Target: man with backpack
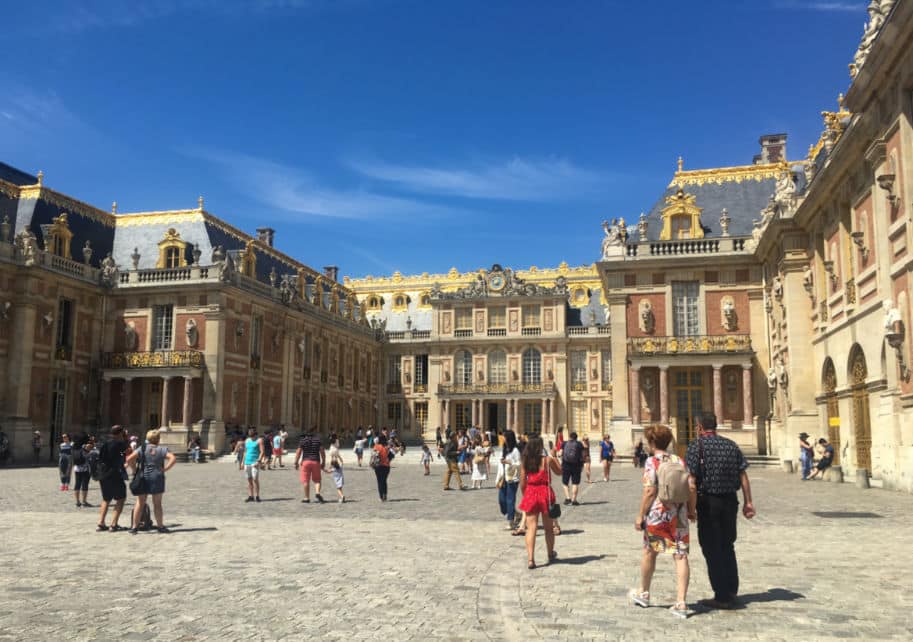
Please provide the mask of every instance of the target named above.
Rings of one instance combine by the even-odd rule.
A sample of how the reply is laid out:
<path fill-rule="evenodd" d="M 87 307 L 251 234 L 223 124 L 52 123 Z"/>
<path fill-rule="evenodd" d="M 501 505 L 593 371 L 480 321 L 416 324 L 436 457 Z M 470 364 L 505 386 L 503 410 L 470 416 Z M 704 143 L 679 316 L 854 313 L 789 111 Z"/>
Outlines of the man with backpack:
<path fill-rule="evenodd" d="M 578 436 L 576 432 L 570 432 L 569 440 L 563 443 L 561 448 L 562 466 L 562 480 L 565 497 L 564 504 L 578 506 L 577 496 L 584 462 L 584 445 L 577 440 Z"/>
<path fill-rule="evenodd" d="M 738 446 L 731 440 L 721 437 L 716 433 L 717 421 L 714 413 L 701 413 L 697 422 L 699 437 L 689 445 L 686 457 L 687 466 L 695 480 L 697 488 L 697 519 L 699 543 L 707 566 L 710 583 L 715 594 L 712 599 L 701 600 L 701 604 L 716 609 L 734 608 L 739 586 L 738 568 L 734 547 L 737 535 L 736 524 L 739 505 L 737 491 L 741 488 L 744 502 L 742 513 L 749 520 L 756 515 L 747 471 L 748 463 Z"/>
<path fill-rule="evenodd" d="M 127 448 L 123 427 L 116 425 L 111 429 L 111 436 L 100 448 L 95 472 L 95 476 L 100 483 L 102 498 L 98 525 L 96 530 L 116 532 L 125 529 L 117 524 L 124 505 L 126 495 L 125 472 L 125 455 Z M 106 515 L 111 501 L 115 502 L 113 517 L 110 527 L 105 525 Z"/>

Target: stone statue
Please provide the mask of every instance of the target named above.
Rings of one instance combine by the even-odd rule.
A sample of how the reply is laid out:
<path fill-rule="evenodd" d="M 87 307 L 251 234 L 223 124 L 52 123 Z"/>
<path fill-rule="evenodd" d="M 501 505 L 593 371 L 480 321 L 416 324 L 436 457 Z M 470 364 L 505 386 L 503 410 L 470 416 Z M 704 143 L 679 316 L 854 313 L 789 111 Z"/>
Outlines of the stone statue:
<path fill-rule="evenodd" d="M 8 215 L 4 215 L 2 222 L 0 225 L 0 242 L 6 243 L 10 241 L 10 235 L 11 225 L 10 220 Z"/>
<path fill-rule="evenodd" d="M 16 238 L 16 242 L 17 246 L 26 266 L 34 266 L 37 260 L 37 240 L 33 232 L 29 230 L 23 230 Z"/>
<path fill-rule="evenodd" d="M 643 213 L 641 213 L 639 218 L 638 225 L 638 240 L 642 242 L 647 240 L 648 221 L 646 215 Z"/>
<path fill-rule="evenodd" d="M 101 263 L 101 270 L 100 279 L 103 286 L 110 287 L 116 286 L 117 272 L 117 268 L 116 263 L 109 251 Z"/>
<path fill-rule="evenodd" d="M 730 331 L 734 330 L 736 327 L 736 311 L 732 297 L 725 297 L 722 302 L 721 310 L 723 319 L 723 326 L 725 330 Z"/>
<path fill-rule="evenodd" d="M 768 389 L 772 392 L 776 390 L 777 386 L 777 375 L 775 367 L 771 366 L 768 371 L 767 376 Z"/>
<path fill-rule="evenodd" d="M 652 334 L 655 329 L 655 318 L 650 301 L 644 299 L 639 303 L 640 313 L 640 330 L 646 334 Z"/>
<path fill-rule="evenodd" d="M 132 266 L 133 270 L 138 270 L 139 263 L 141 256 L 138 250 L 138 247 L 135 247 L 133 252 L 131 255 Z"/>
<path fill-rule="evenodd" d="M 137 338 L 134 321 L 125 322 L 124 329 L 124 344 L 126 352 L 136 350 Z"/>
<path fill-rule="evenodd" d="M 723 208 L 721 212 L 720 221 L 720 225 L 722 236 L 727 237 L 729 236 L 729 228 L 731 221 L 727 208 Z"/>
<path fill-rule="evenodd" d="M 271 287 L 275 288 L 278 280 L 278 275 L 274 266 L 269 273 L 269 279 Z"/>
<path fill-rule="evenodd" d="M 199 334 L 196 322 L 193 318 L 187 320 L 185 327 L 185 330 L 187 345 L 193 348 L 197 347 L 199 338 Z"/>
<path fill-rule="evenodd" d="M 90 263 L 93 252 L 90 241 L 86 239 L 82 252 L 85 264 L 87 265 Z"/>
<path fill-rule="evenodd" d="M 615 256 L 622 256 L 624 251 L 623 249 L 624 243 L 624 220 L 619 225 L 619 219 L 613 218 L 610 223 L 604 220 L 602 225 L 605 235 L 602 241 L 602 257 L 604 260 Z"/>
<path fill-rule="evenodd" d="M 563 276 L 559 276 L 556 280 L 556 284 L 554 290 L 556 295 L 566 296 L 568 292 L 567 279 Z"/>
<path fill-rule="evenodd" d="M 885 334 L 892 334 L 900 332 L 900 325 L 902 320 L 900 312 L 890 299 L 883 301 L 884 321 Z"/>
<path fill-rule="evenodd" d="M 777 380 L 781 387 L 786 388 L 788 381 L 788 375 L 786 367 L 784 362 L 782 358 L 779 358 L 777 362 Z"/>
<path fill-rule="evenodd" d="M 895 0 L 871 0 L 867 9 L 869 20 L 864 26 L 864 32 L 858 48 L 854 56 L 853 62 L 850 66 L 850 75 L 854 78 L 864 64 L 873 44 L 894 4 Z"/>
<path fill-rule="evenodd" d="M 214 247 L 211 254 L 211 263 L 216 264 L 226 259 L 226 254 L 223 245 L 219 245 Z"/>
<path fill-rule="evenodd" d="M 218 277 L 220 281 L 227 282 L 231 280 L 234 268 L 232 260 L 228 255 L 223 253 L 223 258 L 218 263 Z"/>
<path fill-rule="evenodd" d="M 781 277 L 778 275 L 773 278 L 772 283 L 771 290 L 773 297 L 777 299 L 778 301 L 782 300 L 783 294 L 783 286 Z"/>
<path fill-rule="evenodd" d="M 607 304 L 603 306 L 604 318 L 605 319 L 604 324 L 608 325 L 610 321 L 610 306 Z"/>
<path fill-rule="evenodd" d="M 430 292 L 430 298 L 434 299 L 438 299 L 442 298 L 443 292 L 440 283 L 436 282 L 432 285 Z"/>

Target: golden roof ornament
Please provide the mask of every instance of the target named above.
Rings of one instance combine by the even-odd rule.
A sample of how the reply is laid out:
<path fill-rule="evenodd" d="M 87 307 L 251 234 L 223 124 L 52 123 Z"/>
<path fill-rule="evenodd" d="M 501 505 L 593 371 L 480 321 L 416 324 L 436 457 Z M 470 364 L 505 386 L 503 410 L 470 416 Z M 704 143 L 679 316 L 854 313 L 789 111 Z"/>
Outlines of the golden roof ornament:
<path fill-rule="evenodd" d="M 116 214 L 117 212 L 117 202 L 115 201 L 113 201 L 111 207 L 111 212 L 112 214 Z"/>
<path fill-rule="evenodd" d="M 204 205 L 204 199 L 202 195 L 201 194 L 198 198 L 198 209 L 199 211 L 203 211 Z"/>
<path fill-rule="evenodd" d="M 37 174 L 37 185 L 42 187 L 43 183 L 43 179 L 44 175 L 42 170 L 39 170 Z"/>
<path fill-rule="evenodd" d="M 677 160 L 677 171 L 682 173 L 683 169 L 683 160 L 682 156 L 679 156 Z"/>

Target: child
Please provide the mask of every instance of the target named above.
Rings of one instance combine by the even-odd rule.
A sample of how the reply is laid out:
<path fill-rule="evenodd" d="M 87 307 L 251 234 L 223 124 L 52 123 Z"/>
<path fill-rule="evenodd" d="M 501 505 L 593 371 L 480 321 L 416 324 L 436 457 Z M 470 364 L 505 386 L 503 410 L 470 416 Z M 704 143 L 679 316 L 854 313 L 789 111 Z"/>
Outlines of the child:
<path fill-rule="evenodd" d="M 344 476 L 342 466 L 343 462 L 339 448 L 339 441 L 335 434 L 331 436 L 331 442 L 329 454 L 330 466 L 330 470 L 337 490 L 338 500 L 339 503 L 345 503 L 345 496 L 343 491 L 344 481 Z"/>
<path fill-rule="evenodd" d="M 422 449 L 421 462 L 424 468 L 424 476 L 430 476 L 430 464 L 432 457 L 430 450 L 427 444 L 423 444 Z"/>
<path fill-rule="evenodd" d="M 357 464 L 360 468 L 362 466 L 363 456 L 364 451 L 367 440 L 360 436 L 355 440 L 354 447 L 354 452 L 357 458 Z"/>
<path fill-rule="evenodd" d="M 483 481 L 487 480 L 488 475 L 485 465 L 489 450 L 484 447 L 477 437 L 474 443 L 474 448 L 472 452 L 472 489 L 481 489 Z"/>

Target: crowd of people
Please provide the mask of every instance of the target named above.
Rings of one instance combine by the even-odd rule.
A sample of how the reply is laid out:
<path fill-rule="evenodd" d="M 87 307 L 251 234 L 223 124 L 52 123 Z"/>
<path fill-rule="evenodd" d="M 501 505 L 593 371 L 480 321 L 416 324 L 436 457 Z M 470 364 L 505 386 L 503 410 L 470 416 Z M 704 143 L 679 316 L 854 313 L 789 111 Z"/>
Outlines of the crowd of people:
<path fill-rule="evenodd" d="M 691 615 L 686 596 L 690 578 L 690 523 L 697 521 L 698 538 L 715 596 L 701 602 L 711 608 L 726 609 L 735 606 L 740 582 L 734 548 L 739 489 L 743 495 L 742 514 L 749 519 L 755 515 L 745 458 L 735 443 L 716 434 L 716 417 L 706 412 L 698 420 L 698 438 L 691 442 L 683 459 L 670 450 L 674 435 L 667 425 L 648 425 L 632 456 L 634 466 L 643 468 L 641 498 L 633 527 L 642 534 L 641 583 L 628 593 L 632 603 L 646 608 L 651 603 L 650 587 L 657 560 L 663 554 L 672 555 L 677 583 L 676 599 L 670 610 L 678 618 Z M 558 429 L 555 442 L 544 443 L 540 435 L 517 435 L 511 430 L 496 433 L 475 428 L 452 430 L 436 430 L 436 454 L 424 443 L 419 460 L 427 477 L 435 457 L 445 463 L 441 487 L 448 492 L 454 480 L 459 490 L 480 489 L 493 475 L 499 509 L 511 534 L 525 538 L 528 569 L 537 569 L 535 549 L 537 531 L 542 524 L 548 564 L 558 560 L 554 539 L 560 534 L 561 505 L 552 487 L 552 475 L 560 477 L 564 506 L 579 506 L 580 484 L 592 482 L 590 439 Z M 147 431 L 143 445 L 120 426 L 113 427 L 109 438 L 98 444 L 93 437 L 63 435 L 59 448 L 60 491 L 69 491 L 71 474 L 76 475 L 73 490 L 77 508 L 86 507 L 89 479 L 98 480 L 102 496 L 97 531 L 137 533 L 142 527 L 168 533 L 164 521 L 165 473 L 175 465 L 177 457 L 161 444 L 158 430 Z M 346 503 L 344 461 L 338 434 L 330 434 L 326 449 L 317 431 L 306 431 L 298 441 L 293 464 L 302 487 L 302 503 L 316 502 L 327 503 L 322 493 L 323 474 L 331 475 L 338 503 Z M 281 426 L 262 435 L 252 426 L 245 437 L 234 439 L 233 450 L 246 481 L 246 502 L 260 502 L 260 471 L 283 468 L 288 434 Z M 387 502 L 391 463 L 407 449 L 394 430 L 357 429 L 354 435 L 354 466 L 373 468 L 379 501 Z M 811 469 L 812 448 L 805 433 L 801 435 L 803 479 L 811 479 L 831 465 L 835 450 L 821 438 L 822 457 L 813 473 Z M 605 434 L 597 447 L 604 482 L 609 482 L 617 452 L 609 434 Z M 128 530 L 120 524 L 128 487 L 136 499 Z M 199 461 L 200 442 L 188 443 L 191 461 Z M 468 475 L 471 486 L 465 483 L 462 475 Z"/>

